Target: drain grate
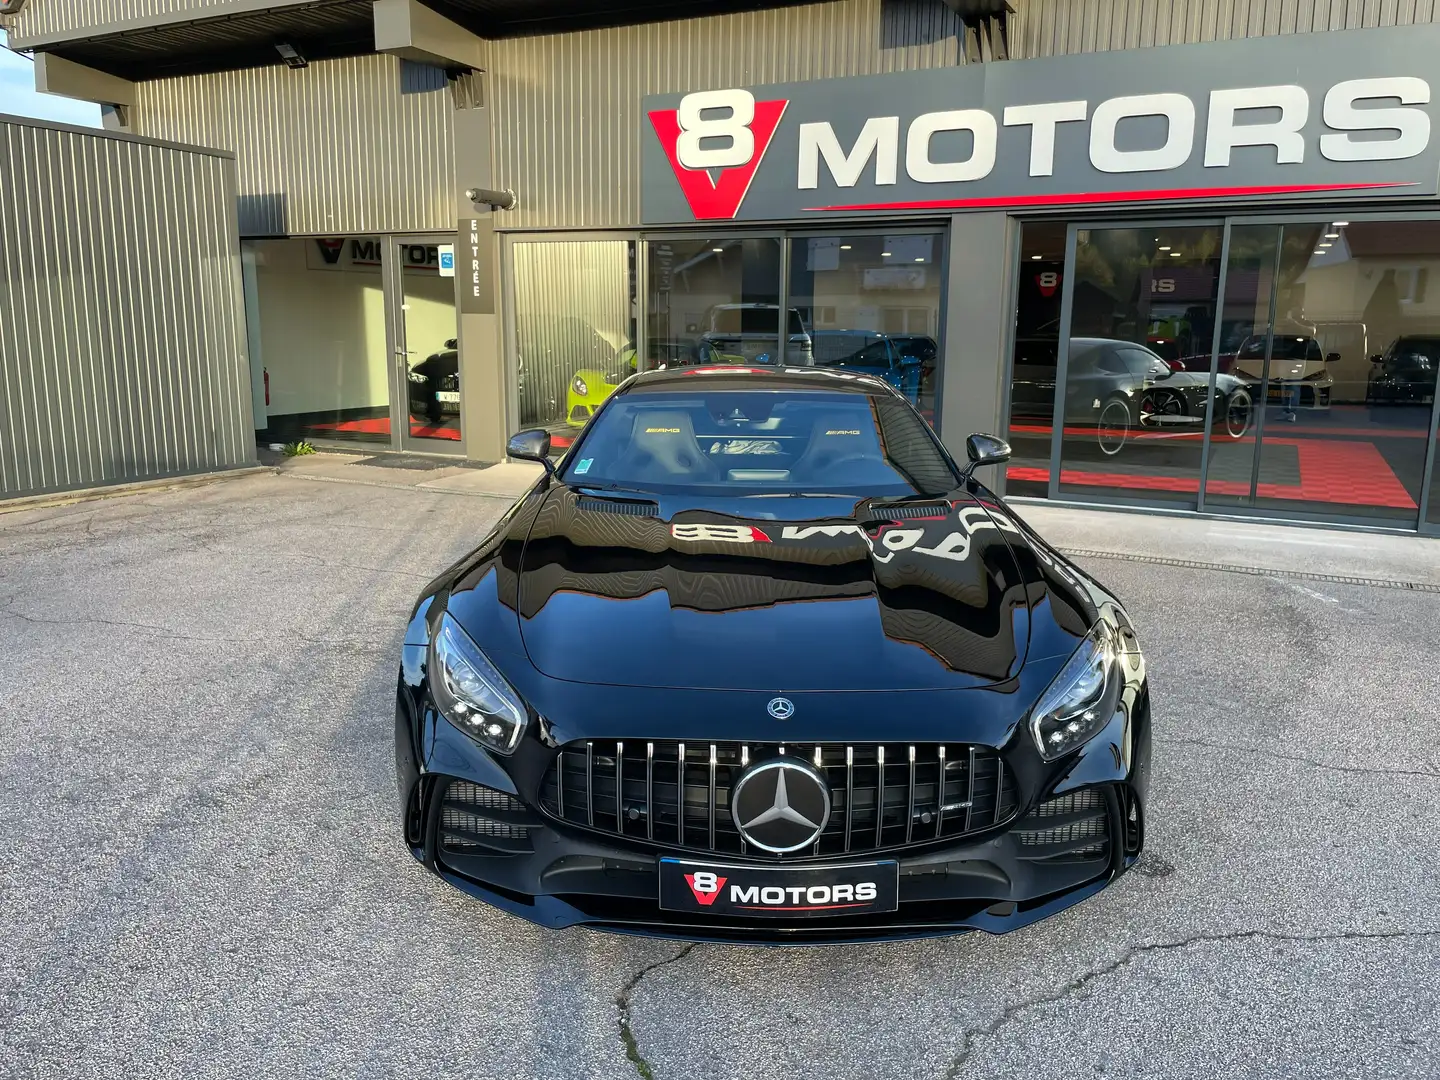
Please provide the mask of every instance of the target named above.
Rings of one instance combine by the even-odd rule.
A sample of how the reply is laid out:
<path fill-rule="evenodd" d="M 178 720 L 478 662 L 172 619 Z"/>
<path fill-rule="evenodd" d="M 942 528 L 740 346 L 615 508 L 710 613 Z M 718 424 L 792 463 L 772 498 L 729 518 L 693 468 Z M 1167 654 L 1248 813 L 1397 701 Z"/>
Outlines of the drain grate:
<path fill-rule="evenodd" d="M 1206 570 L 1260 577 L 1265 577 L 1428 593 L 1440 593 L 1440 584 L 1435 584 L 1273 569 L 1238 565 L 1082 549 L 1059 548 L 1069 558 L 1088 558 L 1135 562 L 1189 569 Z"/>

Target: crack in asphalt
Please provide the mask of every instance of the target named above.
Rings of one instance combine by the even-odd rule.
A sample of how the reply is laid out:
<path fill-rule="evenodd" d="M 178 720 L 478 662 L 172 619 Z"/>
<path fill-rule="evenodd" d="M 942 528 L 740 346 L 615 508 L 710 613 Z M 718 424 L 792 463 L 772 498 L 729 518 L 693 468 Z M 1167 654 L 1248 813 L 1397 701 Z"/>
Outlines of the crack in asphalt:
<path fill-rule="evenodd" d="M 1252 754 L 1280 760 L 1305 764 L 1325 770 L 1366 775 L 1395 776 L 1414 776 L 1440 780 L 1440 771 L 1417 769 L 1394 769 L 1357 766 L 1338 765 L 1296 755 L 1285 754 L 1263 748 L 1220 743 L 1191 738 L 1155 738 L 1155 743 L 1163 745 L 1187 745 Z"/>
<path fill-rule="evenodd" d="M 1008 1005 L 990 1023 L 966 1030 L 962 1047 L 943 1076 L 943 1080 L 957 1080 L 977 1041 L 992 1036 L 1026 1010 L 1059 1003 L 1082 991 L 1089 983 L 1123 969 L 1142 956 L 1155 952 L 1173 951 L 1197 944 L 1208 944 L 1244 940 L 1265 940 L 1281 942 L 1304 943 L 1356 940 L 1380 940 L 1440 938 L 1440 930 L 1348 931 L 1324 934 L 1291 934 L 1255 929 L 1224 933 L 1200 933 L 1177 941 L 1144 943 L 1131 946 L 1116 960 L 1075 977 L 1058 989 Z"/>
<path fill-rule="evenodd" d="M 221 637 L 182 633 L 166 627 L 150 624 L 89 617 L 82 619 L 50 619 L 27 615 L 9 608 L 0 608 L 0 615 L 7 616 L 32 625 L 63 626 L 100 626 L 143 630 L 171 640 L 201 643 L 244 644 L 259 644 L 275 639 L 265 635 L 250 637 Z M 318 646 L 350 649 L 364 652 L 385 650 L 390 643 L 358 640 L 338 640 L 303 637 L 287 631 L 284 638 L 288 641 Z"/>
<path fill-rule="evenodd" d="M 643 1080 L 656 1080 L 653 1068 L 641 1052 L 633 1030 L 631 1011 L 631 996 L 638 984 L 650 973 L 662 967 L 676 963 L 688 956 L 699 943 L 690 941 L 674 955 L 651 964 L 641 969 L 628 980 L 616 997 L 616 1002 L 619 1012 L 618 1019 L 620 1034 L 627 1058 Z"/>

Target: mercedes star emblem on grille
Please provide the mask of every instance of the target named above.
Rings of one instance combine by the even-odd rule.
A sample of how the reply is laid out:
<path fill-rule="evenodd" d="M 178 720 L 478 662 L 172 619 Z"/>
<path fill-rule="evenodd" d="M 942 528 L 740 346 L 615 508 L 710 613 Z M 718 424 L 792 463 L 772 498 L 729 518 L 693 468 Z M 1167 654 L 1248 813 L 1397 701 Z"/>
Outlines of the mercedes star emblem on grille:
<path fill-rule="evenodd" d="M 773 718 L 782 720 L 790 718 L 794 714 L 795 708 L 793 702 L 783 697 L 777 697 L 770 700 L 766 709 Z"/>
<path fill-rule="evenodd" d="M 759 763 L 741 776 L 731 791 L 731 812 L 737 828 L 746 842 L 766 852 L 781 854 L 796 851 L 814 843 L 823 832 L 831 811 L 829 785 L 817 771 L 798 759 L 780 758 Z"/>

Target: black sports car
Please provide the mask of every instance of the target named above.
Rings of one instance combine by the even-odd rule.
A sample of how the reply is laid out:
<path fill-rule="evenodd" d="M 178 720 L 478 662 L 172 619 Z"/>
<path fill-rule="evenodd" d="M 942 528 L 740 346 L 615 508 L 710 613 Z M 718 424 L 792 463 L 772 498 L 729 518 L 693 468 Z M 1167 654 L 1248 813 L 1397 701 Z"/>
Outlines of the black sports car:
<path fill-rule="evenodd" d="M 445 342 L 444 348 L 411 367 L 409 373 L 409 411 L 413 419 L 439 425 L 448 416 L 458 416 L 460 408 L 457 340 L 451 339 Z"/>
<path fill-rule="evenodd" d="M 511 439 L 510 456 L 546 462 L 546 471 L 475 550 L 427 586 L 407 627 L 397 695 L 396 743 L 401 830 L 414 856 L 458 888 L 547 927 L 577 924 L 691 938 L 775 942 L 835 941 L 1021 927 L 1095 894 L 1132 864 L 1141 850 L 1150 755 L 1149 694 L 1135 631 L 1117 599 L 1041 539 L 971 473 L 1010 454 L 998 438 L 971 435 L 964 469 L 953 461 L 910 403 L 880 379 L 819 369 L 721 367 L 648 372 L 624 381 L 556 467 L 548 464 L 549 434 L 530 430 Z"/>

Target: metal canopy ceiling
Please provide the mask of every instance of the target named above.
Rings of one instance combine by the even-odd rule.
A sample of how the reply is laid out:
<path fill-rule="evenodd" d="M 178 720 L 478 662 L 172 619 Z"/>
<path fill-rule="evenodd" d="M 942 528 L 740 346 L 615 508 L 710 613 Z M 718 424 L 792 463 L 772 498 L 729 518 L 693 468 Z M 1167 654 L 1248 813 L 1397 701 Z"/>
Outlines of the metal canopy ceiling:
<path fill-rule="evenodd" d="M 195 22 L 167 24 L 52 46 L 47 50 L 75 62 L 136 81 L 193 73 L 274 65 L 282 62 L 274 47 L 277 42 L 289 42 L 309 61 L 374 52 L 374 32 L 371 0 L 336 0 L 327 3 L 242 14 Z"/>
<path fill-rule="evenodd" d="M 308 61 L 374 52 L 372 0 L 319 0 L 312 4 L 294 5 L 203 20 L 157 25 L 45 47 L 61 57 L 132 80 L 273 65 L 281 61 L 273 46 L 280 41 L 293 45 Z M 425 0 L 427 5 L 480 36 L 494 38 L 541 34 L 788 6 L 815 0 L 685 0 L 671 4 L 640 0 Z"/>

